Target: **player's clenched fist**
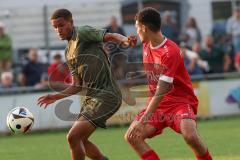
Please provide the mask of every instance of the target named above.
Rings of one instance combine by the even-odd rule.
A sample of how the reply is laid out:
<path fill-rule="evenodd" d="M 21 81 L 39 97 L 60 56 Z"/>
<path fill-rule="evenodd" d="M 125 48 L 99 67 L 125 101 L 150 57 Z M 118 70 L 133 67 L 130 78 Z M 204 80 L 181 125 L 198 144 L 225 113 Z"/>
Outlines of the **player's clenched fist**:
<path fill-rule="evenodd" d="M 136 36 L 133 34 L 131 34 L 128 38 L 128 43 L 130 47 L 135 47 L 137 43 L 137 36 Z"/>

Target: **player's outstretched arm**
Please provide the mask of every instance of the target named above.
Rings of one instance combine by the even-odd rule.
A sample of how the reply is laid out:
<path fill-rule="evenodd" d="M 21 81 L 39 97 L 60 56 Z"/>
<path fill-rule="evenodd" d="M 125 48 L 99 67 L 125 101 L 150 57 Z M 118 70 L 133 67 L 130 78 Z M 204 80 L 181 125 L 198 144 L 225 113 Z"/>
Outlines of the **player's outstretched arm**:
<path fill-rule="evenodd" d="M 127 37 L 117 33 L 106 33 L 104 36 L 103 41 L 105 42 L 112 41 L 118 43 L 123 44 L 127 46 L 133 47 L 136 46 L 137 42 L 137 37 L 135 35 L 131 34 L 131 35 Z"/>
<path fill-rule="evenodd" d="M 82 82 L 79 78 L 75 77 L 73 77 L 73 84 L 71 85 L 66 89 L 58 93 L 54 94 L 48 94 L 39 98 L 38 101 L 38 105 L 43 106 L 44 106 L 45 109 L 49 104 L 51 104 L 60 99 L 62 99 L 69 96 L 79 93 L 82 89 Z"/>

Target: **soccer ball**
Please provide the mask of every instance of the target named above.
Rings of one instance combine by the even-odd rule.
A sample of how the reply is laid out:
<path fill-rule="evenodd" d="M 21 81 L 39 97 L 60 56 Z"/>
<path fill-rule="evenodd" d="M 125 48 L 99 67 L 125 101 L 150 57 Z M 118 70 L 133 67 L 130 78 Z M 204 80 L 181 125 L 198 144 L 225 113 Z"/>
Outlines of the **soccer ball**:
<path fill-rule="evenodd" d="M 31 130 L 32 127 L 34 123 L 34 119 L 33 114 L 26 108 L 22 107 L 18 107 L 13 109 L 8 113 L 7 120 L 7 125 L 11 132 L 16 133 L 26 133 Z"/>

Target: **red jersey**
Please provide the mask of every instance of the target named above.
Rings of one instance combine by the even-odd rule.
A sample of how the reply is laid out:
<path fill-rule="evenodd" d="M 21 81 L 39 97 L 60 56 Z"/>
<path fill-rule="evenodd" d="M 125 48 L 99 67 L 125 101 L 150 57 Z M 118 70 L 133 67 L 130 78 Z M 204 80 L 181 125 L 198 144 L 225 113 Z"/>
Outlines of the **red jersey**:
<path fill-rule="evenodd" d="M 48 70 L 49 80 L 53 82 L 61 82 L 67 84 L 71 84 L 71 76 L 69 71 L 67 67 L 68 66 L 66 66 L 62 63 L 55 63 L 51 64 L 48 68 Z"/>
<path fill-rule="evenodd" d="M 239 66 L 240 64 L 240 53 L 237 53 L 235 57 L 235 61 Z"/>
<path fill-rule="evenodd" d="M 195 114 L 197 113 L 198 100 L 194 93 L 190 78 L 190 77 L 184 64 L 184 60 L 181 52 L 179 47 L 172 41 L 166 38 L 159 46 L 154 47 L 150 47 L 150 43 L 143 43 L 143 61 L 145 70 L 147 75 L 148 85 L 150 93 L 150 98 L 149 96 L 148 104 L 150 102 L 151 98 L 155 93 L 158 81 L 161 80 L 165 81 L 169 83 L 173 83 L 173 89 L 168 93 L 164 96 L 159 105 L 160 109 L 166 109 L 170 107 L 175 106 L 179 104 L 188 104 L 193 107 Z"/>

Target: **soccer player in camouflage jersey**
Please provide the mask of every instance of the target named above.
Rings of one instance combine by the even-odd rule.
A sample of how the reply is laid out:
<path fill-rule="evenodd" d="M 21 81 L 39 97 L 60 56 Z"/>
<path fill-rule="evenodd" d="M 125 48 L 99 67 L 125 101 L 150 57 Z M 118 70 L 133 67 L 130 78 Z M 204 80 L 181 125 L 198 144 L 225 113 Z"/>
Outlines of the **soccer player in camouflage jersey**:
<path fill-rule="evenodd" d="M 38 104 L 46 107 L 57 100 L 79 93 L 84 88 L 86 91 L 86 97 L 81 108 L 81 111 L 78 120 L 74 123 L 67 136 L 72 157 L 72 160 L 85 160 L 85 155 L 94 160 L 102 160 L 107 159 L 93 143 L 88 140 L 91 134 L 95 131 L 97 127 L 105 128 L 106 120 L 110 118 L 120 107 L 122 100 L 121 93 L 112 75 L 107 56 L 103 49 L 102 42 L 113 41 L 124 44 L 128 46 L 135 46 L 137 41 L 136 36 L 131 36 L 127 37 L 114 33 L 108 33 L 103 29 L 98 29 L 88 26 L 84 26 L 78 27 L 74 26 L 71 12 L 66 9 L 57 9 L 52 15 L 51 19 L 52 25 L 59 36 L 61 40 L 67 40 L 68 44 L 65 50 L 65 57 L 73 78 L 73 84 L 63 91 L 55 94 L 50 94 L 43 96 L 38 99 Z"/>

